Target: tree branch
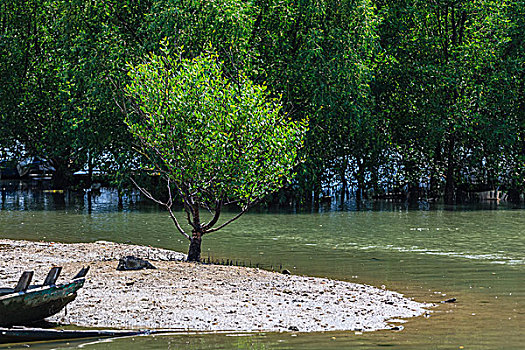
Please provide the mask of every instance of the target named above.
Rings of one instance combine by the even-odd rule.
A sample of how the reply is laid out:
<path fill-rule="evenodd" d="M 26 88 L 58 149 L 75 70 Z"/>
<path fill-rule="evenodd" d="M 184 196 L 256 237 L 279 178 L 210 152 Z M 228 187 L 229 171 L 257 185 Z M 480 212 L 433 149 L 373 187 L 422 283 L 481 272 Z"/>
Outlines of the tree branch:
<path fill-rule="evenodd" d="M 187 216 L 187 220 L 190 226 L 191 226 L 196 229 L 196 226 L 192 220 L 191 221 L 191 216 L 194 216 L 194 212 L 192 207 L 191 205 L 191 201 L 190 201 L 186 199 L 190 197 L 187 195 L 187 191 L 183 191 L 180 186 L 176 183 L 175 184 L 178 192 L 182 199 L 183 205 L 185 211 Z M 190 204 L 187 203 L 190 202 Z"/>
<path fill-rule="evenodd" d="M 133 183 L 140 191 L 142 193 L 149 199 L 155 202 L 160 205 L 164 206 L 168 206 L 167 203 L 165 203 L 153 197 L 147 190 L 140 186 L 135 182 L 133 178 L 130 177 L 130 179 Z"/>
<path fill-rule="evenodd" d="M 258 200 L 255 201 L 247 205 L 243 208 L 241 212 L 240 212 L 235 216 L 229 220 L 219 226 L 215 228 L 208 229 L 205 233 L 211 233 L 219 230 L 223 228 L 229 224 L 236 220 L 249 210 L 250 208 L 258 202 Z"/>
<path fill-rule="evenodd" d="M 207 230 L 212 228 L 217 222 L 220 216 L 222 205 L 222 200 L 216 202 L 215 211 L 213 218 L 207 223 L 203 225 L 204 231 L 208 231 Z"/>
<path fill-rule="evenodd" d="M 183 200 L 184 208 L 187 216 L 187 220 L 190 225 L 194 228 L 197 228 L 191 219 L 191 215 L 190 211 L 193 212 L 193 209 L 188 205 L 184 199 Z"/>
<path fill-rule="evenodd" d="M 186 239 L 191 240 L 191 237 L 182 229 L 175 216 L 171 209 L 171 207 L 167 207 L 167 209 L 174 223 L 179 231 Z"/>
<path fill-rule="evenodd" d="M 149 199 L 160 205 L 164 206 L 168 210 L 169 214 L 178 230 L 181 234 L 189 240 L 191 239 L 189 235 L 183 230 L 175 216 L 171 208 L 173 203 L 172 200 L 171 191 L 169 188 L 169 199 L 168 203 L 165 203 L 155 198 L 146 190 L 137 184 L 134 179 L 130 177 L 130 179 L 133 183 L 139 190 L 142 193 Z M 169 186 L 169 179 L 168 181 L 168 188 Z"/>

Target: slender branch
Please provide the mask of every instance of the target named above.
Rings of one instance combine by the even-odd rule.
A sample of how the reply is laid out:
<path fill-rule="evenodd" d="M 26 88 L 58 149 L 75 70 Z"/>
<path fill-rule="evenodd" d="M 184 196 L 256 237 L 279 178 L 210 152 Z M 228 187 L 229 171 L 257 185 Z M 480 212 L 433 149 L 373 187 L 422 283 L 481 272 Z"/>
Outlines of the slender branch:
<path fill-rule="evenodd" d="M 185 199 L 188 197 L 185 193 L 177 183 L 175 183 L 176 189 L 177 187 L 178 192 L 182 199 L 184 209 L 186 213 L 188 223 L 194 228 L 196 228 L 196 226 L 192 220 L 191 221 L 191 216 L 195 215 L 194 214 L 193 208 L 189 205 L 187 200 Z"/>
<path fill-rule="evenodd" d="M 167 209 L 174 223 L 179 231 L 186 239 L 191 240 L 191 237 L 182 229 L 175 216 L 171 209 L 171 207 L 167 207 Z"/>
<path fill-rule="evenodd" d="M 217 222 L 220 216 L 221 210 L 223 204 L 222 200 L 216 202 L 215 211 L 215 213 L 212 219 L 207 223 L 203 225 L 204 231 L 206 231 L 214 226 Z"/>
<path fill-rule="evenodd" d="M 240 212 L 235 216 L 229 220 L 217 227 L 206 230 L 206 233 L 211 233 L 219 230 L 223 228 L 229 224 L 236 220 L 249 210 L 250 208 L 258 202 L 258 200 L 256 200 L 243 208 L 241 212 Z"/>
<path fill-rule="evenodd" d="M 113 99 L 113 100 L 119 108 L 124 115 L 126 116 L 128 115 L 125 99 L 124 101 L 119 103 L 119 101 L 117 97 L 117 92 L 115 91 L 120 91 L 120 88 L 110 76 L 106 78 L 106 79 L 110 81 L 110 82 L 113 87 L 112 91 Z"/>
<path fill-rule="evenodd" d="M 460 19 L 459 20 L 459 30 L 458 45 L 461 45 L 463 41 L 463 37 L 465 26 L 465 25 L 467 18 L 467 12 L 465 11 L 463 11 Z"/>
<path fill-rule="evenodd" d="M 184 208 L 187 216 L 187 220 L 190 225 L 194 228 L 196 228 L 196 226 L 191 219 L 190 208 L 192 212 L 192 210 L 190 206 L 184 201 L 184 200 L 183 198 Z"/>
<path fill-rule="evenodd" d="M 169 213 L 172 218 L 176 223 L 177 226 L 178 224 L 178 222 L 175 217 L 171 210 L 172 199 L 172 195 L 171 191 L 169 175 L 167 178 L 167 184 L 169 196 L 169 201 L 170 205 L 168 208 Z M 185 210 L 187 214 L 187 220 L 190 225 L 195 228 L 195 226 L 191 219 L 190 214 L 186 208 L 186 206 L 185 205 Z M 191 240 L 190 236 L 184 232 L 183 234 L 187 239 Z M 183 198 L 183 202 L 184 204 L 184 200 Z"/>
<path fill-rule="evenodd" d="M 160 205 L 168 207 L 167 203 L 165 203 L 153 197 L 147 190 L 140 186 L 130 177 L 130 179 L 133 183 L 140 191 L 142 193 L 149 199 L 155 202 Z"/>
<path fill-rule="evenodd" d="M 172 194 L 170 184 L 170 180 L 168 175 L 166 178 L 167 184 L 167 188 L 169 197 L 168 204 L 170 208 L 171 207 L 173 203 L 172 198 Z"/>
<path fill-rule="evenodd" d="M 207 203 L 203 202 L 202 204 L 209 213 L 213 215 L 213 213 L 211 209 Z"/>
<path fill-rule="evenodd" d="M 171 208 L 173 203 L 172 200 L 171 194 L 171 190 L 169 190 L 169 195 L 170 197 L 168 203 L 165 203 L 155 198 L 145 189 L 137 184 L 134 179 L 130 177 L 130 179 L 133 183 L 139 190 L 142 193 L 149 199 L 165 207 L 168 211 L 171 218 L 179 232 L 185 237 L 189 240 L 191 239 L 189 235 L 183 230 L 175 216 Z M 169 186 L 169 179 L 168 181 L 168 188 Z"/>

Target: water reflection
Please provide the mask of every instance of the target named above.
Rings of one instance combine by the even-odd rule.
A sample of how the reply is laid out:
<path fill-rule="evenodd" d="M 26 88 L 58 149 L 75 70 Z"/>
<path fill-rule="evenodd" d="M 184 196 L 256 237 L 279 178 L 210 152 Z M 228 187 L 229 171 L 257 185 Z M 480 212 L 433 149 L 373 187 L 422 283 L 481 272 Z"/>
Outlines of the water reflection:
<path fill-rule="evenodd" d="M 124 200 L 120 208 L 118 204 L 118 194 L 116 190 L 108 189 L 102 189 L 102 191 L 59 191 L 29 186 L 25 182 L 19 181 L 0 181 L 1 200 L 0 205 L 0 210 L 15 210 L 46 211 L 65 210 L 90 214 L 93 212 L 101 212 L 126 211 L 150 209 L 155 210 L 157 209 L 149 203 L 142 201 L 138 192 L 132 192 L 124 196 Z"/>
<path fill-rule="evenodd" d="M 112 189 L 101 189 L 101 191 L 53 191 L 37 183 L 33 184 L 21 181 L 14 181 L 0 180 L 0 210 L 71 210 L 90 214 L 94 212 L 131 211 L 142 210 L 151 211 L 160 209 L 143 199 L 138 191 L 133 191 L 124 195 L 121 205 L 119 206 L 119 197 L 117 191 Z M 397 212 L 442 210 L 447 211 L 461 211 L 525 209 L 525 203 L 518 204 L 505 202 L 489 201 L 465 204 L 447 205 L 437 202 L 420 201 L 410 202 L 389 200 L 363 201 L 359 203 L 351 199 L 341 203 L 335 200 L 320 204 L 318 209 L 306 206 L 300 207 L 285 205 L 262 206 L 251 210 L 251 213 L 284 213 L 297 214 L 342 212 L 355 211 Z"/>

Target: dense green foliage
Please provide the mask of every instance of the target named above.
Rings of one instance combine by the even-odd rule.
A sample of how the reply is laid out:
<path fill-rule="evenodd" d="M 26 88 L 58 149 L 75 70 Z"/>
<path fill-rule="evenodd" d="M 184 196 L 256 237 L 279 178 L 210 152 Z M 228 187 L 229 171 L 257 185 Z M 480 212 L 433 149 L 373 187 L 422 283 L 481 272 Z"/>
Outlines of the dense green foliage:
<path fill-rule="evenodd" d="M 515 24 L 511 19 L 510 12 L 523 5 L 518 2 L 484 1 L 424 1 L 407 3 L 399 2 L 385 2 L 381 11 L 386 14 L 383 22 L 385 34 L 382 45 L 396 63 L 384 66 L 388 80 L 384 83 L 394 88 L 383 93 L 383 105 L 392 120 L 390 132 L 395 142 L 396 152 L 402 156 L 406 182 L 415 184 L 425 177 L 431 184 L 431 190 L 439 189 L 444 180 L 445 200 L 453 203 L 458 185 L 472 184 L 488 184 L 494 186 L 506 181 L 508 186 L 515 186 L 514 179 L 508 177 L 508 172 L 516 171 L 521 166 L 512 160 L 518 142 L 519 120 L 524 118 L 518 107 L 519 91 L 515 85 L 519 77 L 518 72 L 523 69 L 523 56 L 521 64 L 515 61 L 517 57 L 510 58 L 507 53 L 510 46 L 515 44 L 512 37 Z"/>
<path fill-rule="evenodd" d="M 56 169 L 56 185 L 67 186 L 70 174 L 77 169 L 93 167 L 109 169 L 119 187 L 126 182 L 133 156 L 131 140 L 124 124 L 126 99 L 122 90 L 129 81 L 126 62 L 141 62 L 148 52 L 159 52 L 161 39 L 167 38 L 174 47 L 184 47 L 184 58 L 198 57 L 212 45 L 223 63 L 222 73 L 232 81 L 245 76 L 256 83 L 268 85 L 271 96 L 282 96 L 283 111 L 296 120 L 309 116 L 310 124 L 295 182 L 282 191 L 280 200 L 315 201 L 327 194 L 354 192 L 357 197 L 401 193 L 412 199 L 423 197 L 442 197 L 448 202 L 464 199 L 470 191 L 503 188 L 515 198 L 525 191 L 525 4 L 522 0 L 416 0 L 324 0 L 320 1 L 256 0 L 249 2 L 234 0 L 202 1 L 159 0 L 137 1 L 102 1 L 27 0 L 0 3 L 0 146 L 1 157 L 35 155 L 52 161 Z"/>
<path fill-rule="evenodd" d="M 55 184 L 58 188 L 69 186 L 71 174 L 98 161 L 100 167 L 100 157 L 105 153 L 112 152 L 128 139 L 123 121 L 123 117 L 113 99 L 111 80 L 125 75 L 123 68 L 124 61 L 135 48 L 126 42 L 126 38 L 109 18 L 111 6 L 103 2 L 65 1 L 5 1 L 1 3 L 0 78 L 0 93 L 2 126 L 1 133 L 8 146 L 15 144 L 22 145 L 26 154 L 47 158 L 56 169 Z"/>
<path fill-rule="evenodd" d="M 130 66 L 129 76 L 131 80 L 125 91 L 131 100 L 131 109 L 126 122 L 132 134 L 140 144 L 143 155 L 168 184 L 169 200 L 164 204 L 180 232 L 194 243 L 198 240 L 195 253 L 191 249 L 187 260 L 200 261 L 200 241 L 202 235 L 219 230 L 233 220 L 220 224 L 219 219 L 223 206 L 236 203 L 243 213 L 269 193 L 280 189 L 292 173 L 297 161 L 297 154 L 302 145 L 306 124 L 289 120 L 282 114 L 278 101 L 267 99 L 266 86 L 257 85 L 241 74 L 235 81 L 224 77 L 221 64 L 216 56 L 204 54 L 193 59 L 183 59 L 180 54 L 174 55 L 165 46 L 160 55 L 151 54 L 146 63 Z M 171 209 L 172 205 L 171 184 L 173 184 L 183 202 L 192 231 L 191 237 L 181 227 Z M 200 208 L 207 208 L 214 216 L 207 222 L 201 221 Z M 143 189 L 145 195 L 154 199 L 147 190 Z"/>

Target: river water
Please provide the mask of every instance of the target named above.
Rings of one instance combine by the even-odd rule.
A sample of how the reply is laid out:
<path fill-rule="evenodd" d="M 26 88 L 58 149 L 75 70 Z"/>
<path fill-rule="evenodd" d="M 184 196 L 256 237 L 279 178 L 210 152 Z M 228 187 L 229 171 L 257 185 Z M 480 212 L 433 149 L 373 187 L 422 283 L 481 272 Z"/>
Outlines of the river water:
<path fill-rule="evenodd" d="M 438 303 L 430 317 L 408 319 L 401 332 L 386 331 L 358 334 L 350 332 L 299 334 L 182 334 L 170 336 L 139 337 L 100 342 L 57 343 L 32 345 L 33 348 L 56 348 L 117 349 L 141 348 L 156 349 L 300 349 L 345 349 L 351 347 L 358 349 L 377 349 L 387 347 L 399 349 L 522 349 L 525 342 L 525 209 L 506 204 L 482 204 L 460 207 L 397 204 L 383 202 L 356 210 L 350 205 L 342 209 L 327 207 L 318 212 L 294 212 L 283 210 L 260 210 L 249 213 L 222 231 L 204 237 L 203 257 L 218 260 L 232 259 L 247 265 L 259 264 L 270 269 L 289 269 L 292 273 L 326 277 L 386 287 L 421 301 Z M 126 204 L 123 210 L 117 209 L 115 196 L 108 192 L 95 199 L 91 206 L 85 198 L 27 191 L 4 193 L 0 202 L 0 238 L 77 242 L 105 240 L 157 246 L 186 252 L 187 244 L 176 231 L 166 213 L 151 206 Z M 438 302 L 456 297 L 457 303 L 445 304 Z"/>

